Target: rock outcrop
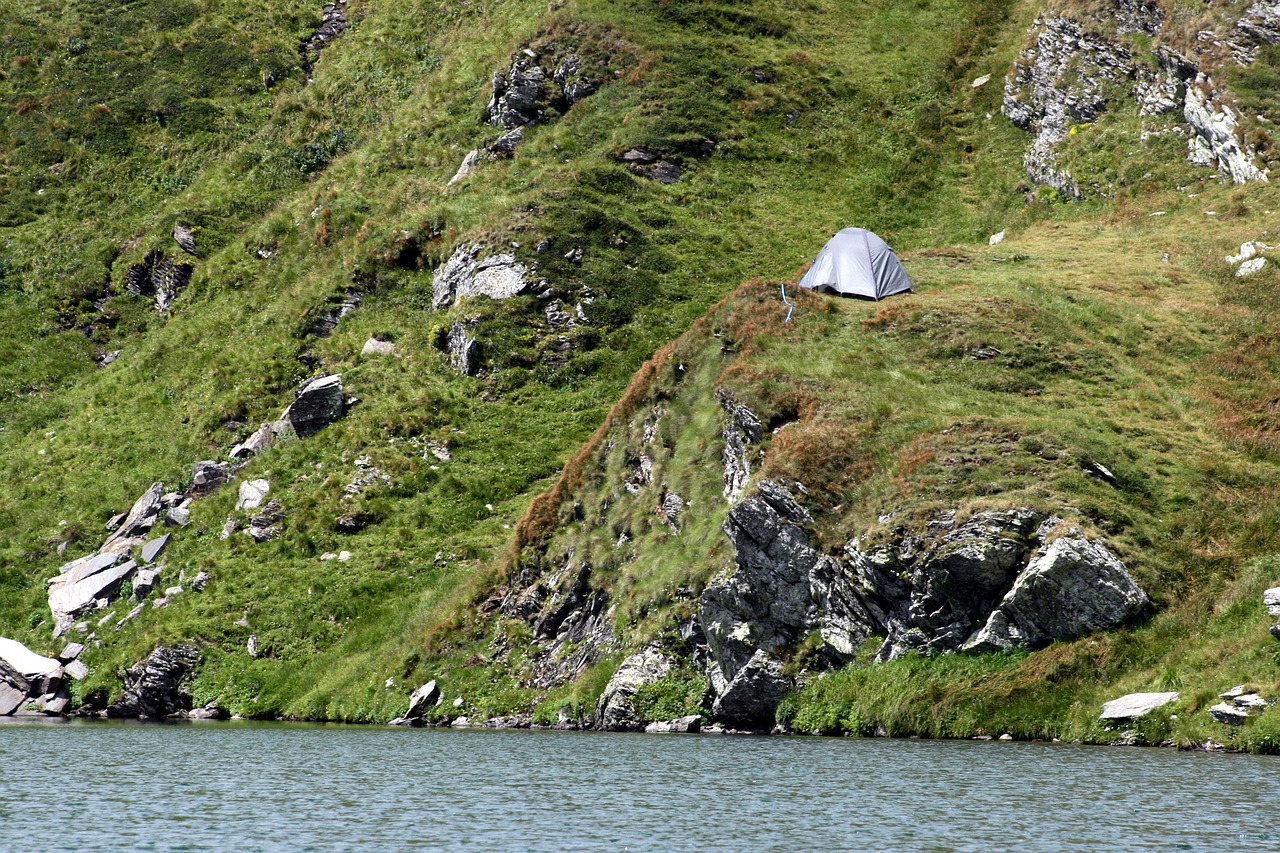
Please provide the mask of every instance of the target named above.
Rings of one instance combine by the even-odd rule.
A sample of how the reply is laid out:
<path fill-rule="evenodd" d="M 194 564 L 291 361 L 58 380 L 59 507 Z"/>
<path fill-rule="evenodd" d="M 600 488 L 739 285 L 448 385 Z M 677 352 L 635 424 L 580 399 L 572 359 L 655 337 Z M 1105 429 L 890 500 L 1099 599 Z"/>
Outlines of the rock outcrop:
<path fill-rule="evenodd" d="M 156 649 L 142 661 L 127 670 L 123 677 L 124 691 L 120 699 L 106 709 L 107 716 L 159 719 L 190 711 L 192 707 L 190 683 L 201 660 L 200 652 L 196 647 L 187 645 L 172 647 L 161 647 Z"/>
<path fill-rule="evenodd" d="M 157 311 L 167 312 L 177 295 L 190 281 L 194 271 L 194 266 L 184 263 L 176 263 L 163 252 L 153 249 L 145 255 L 142 263 L 132 265 L 126 272 L 124 284 L 126 290 L 142 296 L 154 299 Z"/>
<path fill-rule="evenodd" d="M 526 278 L 529 270 L 511 254 L 504 253 L 482 256 L 484 246 L 477 244 L 461 245 L 434 274 L 432 308 L 440 310 L 467 299 L 484 296 L 497 300 L 506 299 L 524 292 L 529 284 Z"/>
<path fill-rule="evenodd" d="M 470 376 L 476 375 L 480 370 L 481 350 L 479 343 L 469 334 L 465 325 L 461 323 L 453 323 L 446 337 L 446 349 L 451 366 L 465 375 Z"/>
<path fill-rule="evenodd" d="M 668 657 L 655 649 L 647 649 L 625 659 L 616 671 L 598 700 L 596 710 L 596 728 L 609 731 L 638 731 L 643 729 L 648 721 L 641 718 L 633 704 L 634 697 L 639 689 L 664 677 L 671 671 L 672 663 Z"/>
<path fill-rule="evenodd" d="M 937 519 L 924 531 L 897 530 L 886 543 L 864 549 L 855 540 L 838 559 L 814 546 L 805 530 L 814 520 L 781 484 L 765 481 L 730 510 L 723 528 L 734 548 L 735 567 L 711 580 L 697 601 L 696 628 L 686 632 L 702 650 L 715 700 L 715 715 L 731 725 L 760 726 L 766 721 L 765 705 L 783 696 L 788 684 L 779 663 L 803 642 L 821 665 L 846 664 L 872 637 L 884 637 L 876 659 L 889 660 L 910 652 L 986 651 L 1030 647 L 1130 624 L 1146 613 L 1151 602 L 1112 552 L 1075 530 L 1045 542 L 1057 520 L 1030 509 L 986 511 L 957 524 L 953 513 Z"/>
<path fill-rule="evenodd" d="M 613 630 L 613 609 L 605 592 L 592 586 L 590 563 L 576 561 L 569 553 L 558 566 L 532 579 L 523 574 L 517 578 L 499 607 L 504 616 L 526 622 L 534 629 L 534 651 L 529 682 L 530 686 L 544 688 L 566 683 L 584 672 L 587 667 L 618 648 L 618 642 Z"/>
<path fill-rule="evenodd" d="M 65 682 L 66 677 L 83 678 L 83 663 L 73 672 L 64 671 L 64 659 L 69 665 L 84 648 L 74 643 L 66 649 L 60 659 L 47 658 L 34 652 L 18 641 L 0 636 L 0 717 L 27 712 L 56 715 L 64 713 L 69 703 Z"/>
<path fill-rule="evenodd" d="M 1024 155 L 1027 176 L 1034 183 L 1050 187 L 1069 197 L 1080 198 L 1084 195 L 1076 177 L 1059 164 L 1057 148 L 1077 127 L 1093 123 L 1128 99 L 1136 103 L 1143 118 L 1165 117 L 1164 122 L 1145 129 L 1142 134 L 1174 132 L 1188 137 L 1188 161 L 1214 168 L 1237 183 L 1267 180 L 1267 170 L 1258 163 L 1258 152 L 1244 142 L 1241 118 L 1222 89 L 1215 86 L 1205 57 L 1188 58 L 1162 43 L 1156 43 L 1147 55 L 1137 54 L 1127 45 L 1103 32 L 1099 20 L 1074 19 L 1046 11 L 1034 23 L 1026 46 L 1005 82 L 1002 113 L 1035 136 Z M 1140 33 L 1158 40 L 1164 21 L 1157 6 L 1132 0 L 1120 0 L 1110 11 L 1115 34 Z M 1251 45 L 1265 40 L 1274 44 L 1270 4 L 1260 1 L 1248 10 L 1233 32 Z M 1200 33 L 1214 43 L 1226 44 L 1238 63 L 1247 64 L 1254 59 L 1250 46 L 1217 39 L 1211 31 Z"/>
<path fill-rule="evenodd" d="M 1040 646 L 1059 638 L 1071 638 L 1102 630 L 1112 629 L 1130 623 L 1149 609 L 1151 602 L 1117 558 L 1099 543 L 1088 540 L 1076 532 L 1052 542 L 1024 569 L 983 628 L 964 644 L 963 649 L 987 651 L 1008 649 L 1018 646 Z"/>

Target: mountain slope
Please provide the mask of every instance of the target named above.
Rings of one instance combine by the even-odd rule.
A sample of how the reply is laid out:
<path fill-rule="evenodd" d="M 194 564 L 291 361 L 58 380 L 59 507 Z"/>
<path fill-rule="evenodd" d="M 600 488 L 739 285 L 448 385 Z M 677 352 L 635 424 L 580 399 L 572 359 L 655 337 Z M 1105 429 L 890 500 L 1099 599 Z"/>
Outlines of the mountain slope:
<path fill-rule="evenodd" d="M 787 428 L 770 440 L 757 477 L 802 482 L 824 548 L 885 526 L 878 518 L 1017 505 L 1079 509 L 1082 527 L 1108 541 L 1161 608 L 1150 635 L 1188 624 L 1225 587 L 1251 596 L 1262 579 L 1240 568 L 1275 549 L 1261 495 L 1272 489 L 1267 351 L 1270 268 L 1238 283 L 1220 258 L 1265 229 L 1270 188 L 1229 189 L 1159 146 L 1129 154 L 1125 169 L 1162 167 L 1161 181 L 1092 181 L 1118 197 L 1063 204 L 1057 195 L 1031 192 L 1022 158 L 1029 136 L 1002 116 L 1000 82 L 1039 9 L 985 3 L 603 4 L 352 2 L 331 7 L 127 3 L 110 15 L 76 5 L 30 8 L 3 24 L 4 208 L 0 228 L 2 467 L 0 632 L 54 652 L 45 583 L 63 563 L 101 547 L 104 523 L 156 482 L 187 491 L 197 460 L 218 460 L 288 405 L 308 377 L 338 373 L 354 403 L 341 421 L 252 457 L 225 488 L 196 499 L 164 552 L 160 586 L 185 589 L 116 626 L 136 605 L 125 595 L 82 619 L 97 641 L 75 698 L 100 706 L 119 692 L 117 672 L 162 645 L 194 640 L 202 652 L 194 699 L 241 714 L 378 721 L 400 714 L 409 689 L 434 676 L 476 716 L 530 708 L 586 717 L 621 655 L 670 634 L 691 597 L 725 565 L 718 386 Z M 526 508 L 598 425 L 637 367 L 697 320 L 695 330 L 663 354 L 687 351 L 692 378 L 636 380 L 622 407 L 629 422 L 636 395 L 667 394 L 674 413 L 665 487 L 687 503 L 679 536 L 653 518 L 644 489 L 629 510 L 635 561 L 609 568 L 610 628 L 570 672 L 539 671 L 546 645 L 509 598 L 567 550 L 605 555 L 623 532 L 545 513 L 606 500 L 626 474 L 619 436 L 578 454 L 603 473 Z M 749 288 L 698 320 L 744 279 L 789 280 L 839 226 L 872 227 L 902 251 L 918 295 L 882 307 L 805 301 L 791 326 L 768 290 Z M 238 483 L 264 478 L 280 510 L 268 542 L 244 535 L 257 512 L 236 508 Z M 1194 685 L 1202 667 L 1163 659 L 1163 640 L 1110 671 L 1126 687 L 1160 665 Z M 1062 730 L 1075 682 L 1051 691 L 1040 735 Z M 1033 682 L 1044 653 L 976 664 Z M 482 259 L 519 293 L 503 300 L 483 295 Z M 1070 147 L 1060 157 L 1078 180 L 1100 166 Z M 990 251 L 972 244 L 1006 228 L 1014 236 Z M 370 337 L 394 343 L 394 355 L 362 351 Z M 1116 483 L 1088 478 L 1084 463 L 1102 464 Z M 194 256 L 177 245 L 175 225 L 194 235 Z M 1198 180 L 1193 200 L 1170 184 Z M 735 354 L 712 331 L 728 324 Z"/>

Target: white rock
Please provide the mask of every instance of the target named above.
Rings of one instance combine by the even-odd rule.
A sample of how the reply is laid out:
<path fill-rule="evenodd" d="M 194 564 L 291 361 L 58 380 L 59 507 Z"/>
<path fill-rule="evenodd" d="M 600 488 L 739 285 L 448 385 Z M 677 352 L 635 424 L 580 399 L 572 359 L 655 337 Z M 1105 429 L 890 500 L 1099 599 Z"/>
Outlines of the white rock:
<path fill-rule="evenodd" d="M 0 637 L 0 660 L 24 677 L 33 678 L 58 674 L 62 669 L 62 665 L 55 659 L 45 657 L 34 652 L 20 642 L 12 639 Z"/>
<path fill-rule="evenodd" d="M 319 560 L 324 561 L 328 561 L 336 559 L 338 555 L 333 552 L 326 552 L 320 555 Z"/>
<path fill-rule="evenodd" d="M 257 480 L 245 481 L 240 484 L 236 509 L 251 509 L 259 507 L 263 502 L 270 489 L 270 483 L 264 479 Z"/>
<path fill-rule="evenodd" d="M 971 83 L 971 87 L 976 89 L 986 84 L 991 78 L 991 74 L 986 74 L 974 79 Z"/>
<path fill-rule="evenodd" d="M 1224 260 L 1228 263 L 1233 265 L 1251 259 L 1263 251 L 1269 250 L 1273 248 L 1259 241 L 1249 241 L 1241 244 L 1240 249 L 1238 254 L 1225 257 Z"/>
<path fill-rule="evenodd" d="M 1240 264 L 1235 273 L 1235 277 L 1245 277 L 1256 273 L 1265 267 L 1267 262 L 1266 258 L 1261 257 L 1257 257 Z"/>
<path fill-rule="evenodd" d="M 340 551 L 337 557 L 338 561 L 343 562 L 349 561 L 352 557 L 351 552 L 344 550 Z"/>
<path fill-rule="evenodd" d="M 382 341 L 371 337 L 365 344 L 361 352 L 362 355 L 390 355 L 395 353 L 395 344 L 388 341 Z"/>
<path fill-rule="evenodd" d="M 1104 703 L 1100 719 L 1107 720 L 1126 720 L 1138 718 L 1155 709 L 1179 699 L 1180 694 L 1176 692 L 1150 692 L 1129 694 Z"/>
<path fill-rule="evenodd" d="M 1280 587 L 1274 587 L 1266 590 L 1263 595 L 1263 602 L 1267 609 L 1269 615 L 1274 616 L 1280 616 Z"/>
<path fill-rule="evenodd" d="M 988 242 L 990 247 L 1000 244 L 1005 238 L 1006 232 L 1003 230 L 990 236 Z"/>

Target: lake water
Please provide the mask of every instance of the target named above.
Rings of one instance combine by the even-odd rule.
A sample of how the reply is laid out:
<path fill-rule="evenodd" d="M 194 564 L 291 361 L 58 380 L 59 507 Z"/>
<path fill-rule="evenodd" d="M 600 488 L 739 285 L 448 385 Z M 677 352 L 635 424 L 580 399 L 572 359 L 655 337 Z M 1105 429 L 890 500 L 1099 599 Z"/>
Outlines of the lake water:
<path fill-rule="evenodd" d="M 1280 850 L 1280 758 L 1189 754 L 1166 750 L 1037 744 L 678 735 L 625 735 L 539 731 L 445 730 L 246 723 L 186 724 L 0 722 L 0 850 L 488 850 L 715 851 L 800 850 Z"/>

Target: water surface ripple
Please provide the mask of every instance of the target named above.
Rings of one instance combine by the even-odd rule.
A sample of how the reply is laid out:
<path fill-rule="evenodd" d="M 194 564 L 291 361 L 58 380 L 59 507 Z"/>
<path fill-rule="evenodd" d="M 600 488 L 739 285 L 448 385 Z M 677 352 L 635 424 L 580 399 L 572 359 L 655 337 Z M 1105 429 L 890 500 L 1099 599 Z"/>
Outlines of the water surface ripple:
<path fill-rule="evenodd" d="M 1041 744 L 597 734 L 537 731 L 429 730 L 249 723 L 158 725 L 82 722 L 60 723 L 0 723 L 0 850 L 134 851 L 207 850 L 284 851 L 377 850 L 652 851 L 863 850 L 990 851 L 1280 849 L 1280 759 Z"/>

